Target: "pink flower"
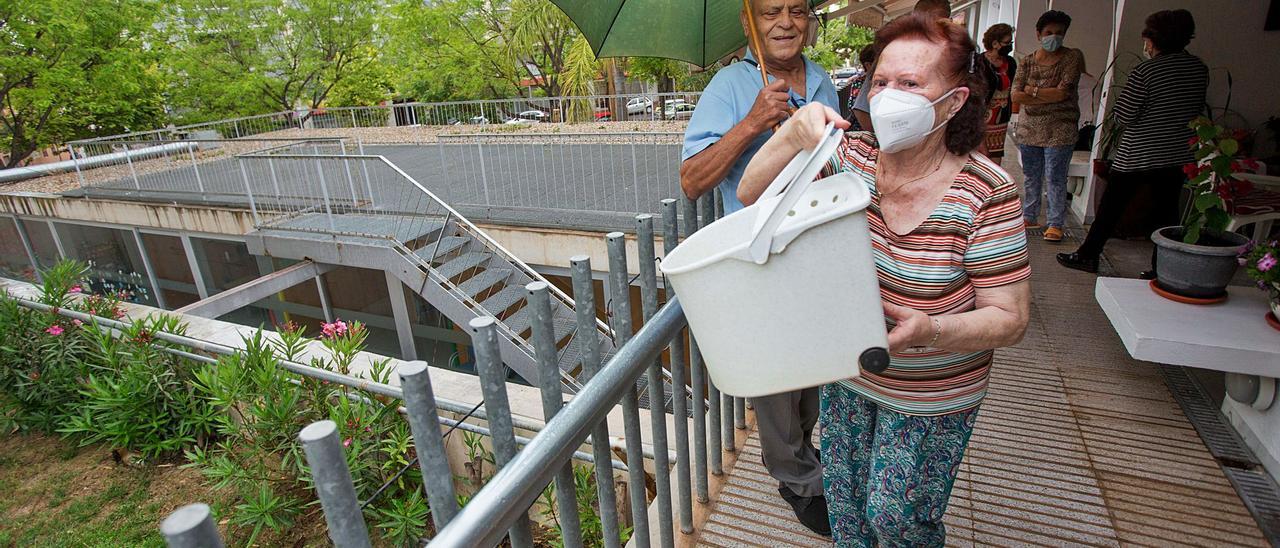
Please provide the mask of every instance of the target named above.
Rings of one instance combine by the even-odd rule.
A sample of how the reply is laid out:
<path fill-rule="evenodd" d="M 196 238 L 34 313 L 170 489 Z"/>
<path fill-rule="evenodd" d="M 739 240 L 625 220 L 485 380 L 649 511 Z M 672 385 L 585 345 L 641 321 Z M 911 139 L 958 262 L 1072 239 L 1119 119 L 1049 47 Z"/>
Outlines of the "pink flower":
<path fill-rule="evenodd" d="M 334 338 L 346 335 L 348 331 L 348 325 L 341 320 L 336 320 L 335 322 L 329 323 L 322 323 L 322 335 L 328 338 Z"/>
<path fill-rule="evenodd" d="M 69 292 L 73 294 L 77 294 L 82 293 L 83 289 L 80 285 L 73 285 L 69 290 Z"/>
<path fill-rule="evenodd" d="M 1257 269 L 1262 272 L 1265 272 L 1276 266 L 1278 261 L 1277 258 L 1268 252 L 1261 258 L 1257 261 Z"/>
<path fill-rule="evenodd" d="M 350 446 L 352 442 L 352 438 L 348 438 L 344 440 L 343 445 L 344 447 L 348 447 Z"/>
<path fill-rule="evenodd" d="M 59 325 L 55 324 L 46 329 L 45 332 L 51 335 L 56 336 L 63 334 L 64 328 Z"/>
<path fill-rule="evenodd" d="M 83 322 L 77 319 L 72 319 L 72 324 L 77 327 L 81 327 L 83 324 Z"/>

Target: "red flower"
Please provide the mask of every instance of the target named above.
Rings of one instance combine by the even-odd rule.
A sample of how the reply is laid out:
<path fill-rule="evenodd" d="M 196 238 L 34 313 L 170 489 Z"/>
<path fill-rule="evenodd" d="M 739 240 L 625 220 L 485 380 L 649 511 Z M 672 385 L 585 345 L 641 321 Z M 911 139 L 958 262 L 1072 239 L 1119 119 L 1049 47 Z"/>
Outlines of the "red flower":
<path fill-rule="evenodd" d="M 1199 139 L 1198 135 L 1191 137 L 1188 142 L 1188 146 L 1190 147 L 1194 147 L 1199 143 Z"/>
<path fill-rule="evenodd" d="M 1193 163 L 1189 163 L 1184 165 L 1182 169 L 1185 176 L 1189 179 L 1195 178 L 1200 172 L 1200 167 Z"/>

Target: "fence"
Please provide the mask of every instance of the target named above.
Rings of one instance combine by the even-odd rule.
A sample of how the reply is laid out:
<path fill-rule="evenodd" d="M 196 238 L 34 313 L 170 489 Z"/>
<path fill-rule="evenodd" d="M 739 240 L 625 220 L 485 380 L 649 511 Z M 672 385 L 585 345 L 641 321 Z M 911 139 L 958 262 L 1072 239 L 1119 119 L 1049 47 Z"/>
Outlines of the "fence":
<path fill-rule="evenodd" d="M 564 123 L 679 120 L 688 118 L 702 92 L 679 92 L 655 94 L 633 94 L 500 99 L 429 103 L 413 102 L 384 105 L 349 107 L 327 107 L 276 112 L 68 142 L 73 148 L 96 142 L 107 141 L 133 142 L 140 141 L 196 139 L 239 139 L 287 130 L 418 126 L 474 125 L 553 122 Z"/>
<path fill-rule="evenodd" d="M 123 192 L 134 196 L 163 195 L 168 198 L 204 201 L 213 200 L 237 202 L 244 200 L 244 189 L 234 156 L 259 151 L 281 154 L 302 152 L 338 154 L 359 151 L 359 145 L 340 138 L 292 138 L 215 139 L 137 139 L 129 141 L 97 141 L 76 146 L 75 175 L 82 192 L 118 195 Z"/>
<path fill-rule="evenodd" d="M 630 297 L 609 302 L 611 324 L 621 348 L 601 369 L 598 340 L 588 341 L 583 367 L 589 381 L 563 408 L 561 390 L 551 374 L 540 375 L 546 424 L 523 450 L 517 451 L 506 392 L 505 373 L 498 351 L 496 319 L 480 317 L 469 324 L 499 472 L 462 508 L 458 507 L 447 459 L 439 444 L 439 432 L 430 420 L 435 413 L 428 369 L 420 365 L 400 369 L 405 406 L 416 443 L 436 533 L 431 546 L 495 546 L 507 535 L 516 548 L 533 544 L 528 510 L 549 483 L 555 483 L 560 539 L 566 547 L 583 546 L 572 475 L 566 472 L 571 461 L 582 457 L 581 445 L 591 444 L 604 546 L 621 546 L 619 532 L 629 520 L 636 546 L 675 546 L 677 532 L 692 533 L 694 505 L 709 503 L 708 474 L 722 474 L 721 450 L 734 451 L 734 428 L 745 428 L 743 400 L 720 395 L 707 379 L 695 341 L 684 333 L 685 321 L 679 302 L 669 293 L 661 310 L 655 263 L 653 216 L 637 215 L 643 328 L 633 335 Z M 300 434 L 333 542 L 338 546 L 370 546 L 367 528 L 356 501 L 336 425 L 325 420 L 307 427 Z M 687 372 L 693 392 L 709 398 L 694 397 L 691 422 L 682 397 L 674 400 L 672 433 L 667 431 L 667 417 L 661 408 L 651 410 L 651 443 L 655 454 L 652 501 L 646 492 L 647 474 L 643 466 L 642 442 L 634 388 L 640 376 L 649 375 L 650 398 L 656 397 L 665 349 L 673 383 L 684 386 Z M 220 546 L 214 517 L 207 506 L 195 504 L 177 510 L 160 527 L 170 546 Z M 606 415 L 619 404 L 623 406 L 630 518 L 616 506 Z M 547 373 L 556 369 L 550 314 L 550 291 L 543 281 L 526 286 L 529 305 L 536 310 L 533 333 L 540 367 Z M 579 332 L 595 333 L 595 307 L 589 258 L 582 255 L 571 260 Z M 609 280 L 613 295 L 631 295 L 623 234 L 608 234 Z M 719 210 L 709 195 L 700 206 L 683 200 L 686 235 L 717 218 Z M 665 250 L 670 251 L 678 241 L 678 201 L 662 201 Z M 651 501 L 657 509 L 657 524 L 648 521 Z M 675 445 L 674 475 L 669 458 L 669 445 Z"/>
<path fill-rule="evenodd" d="M 287 199 L 319 205 L 324 196 L 319 190 L 330 190 L 331 206 L 343 211 L 377 208 L 397 203 L 397 177 L 370 178 L 369 167 L 382 161 L 358 160 L 359 156 L 381 156 L 446 201 L 483 219 L 592 228 L 628 226 L 634 212 L 659 213 L 654 205 L 664 196 L 679 195 L 680 132 L 608 132 L 598 133 L 480 134 L 441 135 L 435 144 L 371 145 L 358 138 L 330 137 L 100 141 L 79 145 L 77 163 L 85 166 L 74 174 L 83 193 L 106 197 L 132 197 L 249 206 L 249 193 L 261 201 L 271 198 L 283 208 Z M 304 194 L 301 179 L 323 180 L 328 184 L 311 188 L 313 195 Z M 243 158 L 269 157 L 279 161 L 253 161 L 242 170 Z M 314 157 L 312 162 L 301 161 L 300 156 Z"/>

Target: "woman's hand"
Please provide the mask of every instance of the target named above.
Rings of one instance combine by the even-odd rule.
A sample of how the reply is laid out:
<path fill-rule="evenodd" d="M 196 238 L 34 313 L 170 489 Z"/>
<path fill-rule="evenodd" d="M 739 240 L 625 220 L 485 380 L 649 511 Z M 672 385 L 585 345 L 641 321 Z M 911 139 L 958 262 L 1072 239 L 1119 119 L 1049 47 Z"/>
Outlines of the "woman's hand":
<path fill-rule="evenodd" d="M 919 311 L 887 302 L 882 302 L 885 316 L 895 321 L 896 325 L 888 334 L 889 349 L 891 353 L 898 353 L 908 348 L 928 345 L 933 339 L 935 328 L 934 323 L 928 315 Z"/>
<path fill-rule="evenodd" d="M 782 126 L 778 136 L 789 144 L 789 148 L 794 151 L 814 148 L 822 138 L 827 124 L 834 123 L 837 128 L 844 130 L 850 128 L 850 123 L 840 116 L 838 112 L 820 103 L 814 102 L 808 104 L 801 108 L 789 119 Z"/>
<path fill-rule="evenodd" d="M 797 154 L 801 150 L 814 148 L 823 136 L 825 126 L 829 123 L 834 123 L 837 128 L 846 129 L 851 125 L 830 108 L 815 102 L 799 109 L 756 153 L 746 168 L 738 186 L 737 195 L 740 201 L 747 206 L 754 204 L 770 183 Z"/>

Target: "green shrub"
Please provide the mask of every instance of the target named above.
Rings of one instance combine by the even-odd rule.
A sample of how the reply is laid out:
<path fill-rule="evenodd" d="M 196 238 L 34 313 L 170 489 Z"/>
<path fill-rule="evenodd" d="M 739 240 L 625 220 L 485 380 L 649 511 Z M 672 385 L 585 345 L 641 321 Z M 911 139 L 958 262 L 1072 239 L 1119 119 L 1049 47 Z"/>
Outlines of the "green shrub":
<path fill-rule="evenodd" d="M 185 334 L 185 327 L 175 317 L 158 315 L 133 321 L 120 334 L 94 323 L 82 326 L 87 338 L 94 343 L 81 392 L 82 399 L 66 419 L 66 425 L 57 431 L 79 438 L 82 445 L 104 442 L 114 447 L 124 448 L 146 460 L 154 460 L 180 452 L 188 447 L 205 442 L 213 432 L 216 419 L 214 407 L 196 394 L 191 383 L 194 373 L 207 366 L 161 350 L 172 345 L 155 337 L 157 333 Z"/>

